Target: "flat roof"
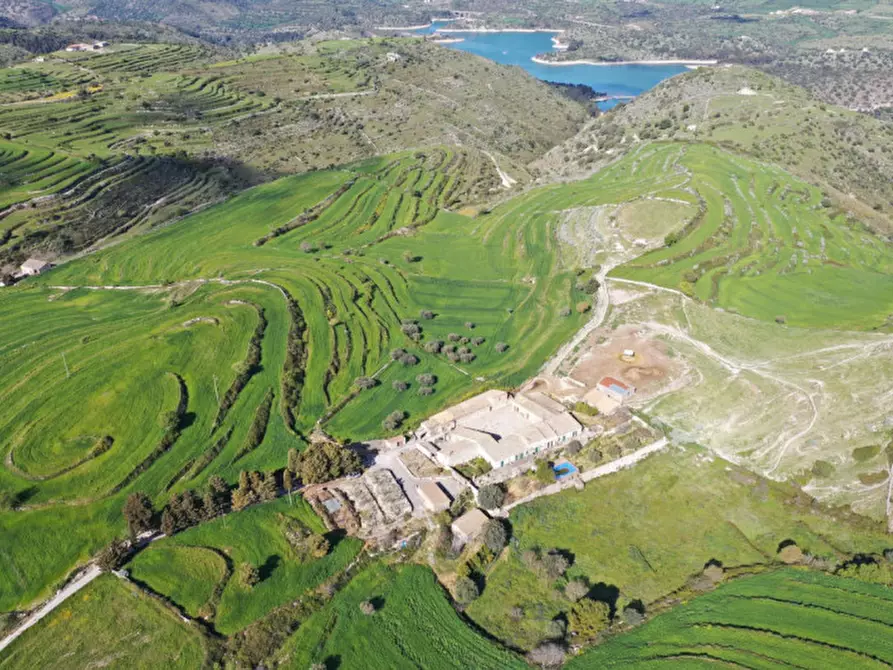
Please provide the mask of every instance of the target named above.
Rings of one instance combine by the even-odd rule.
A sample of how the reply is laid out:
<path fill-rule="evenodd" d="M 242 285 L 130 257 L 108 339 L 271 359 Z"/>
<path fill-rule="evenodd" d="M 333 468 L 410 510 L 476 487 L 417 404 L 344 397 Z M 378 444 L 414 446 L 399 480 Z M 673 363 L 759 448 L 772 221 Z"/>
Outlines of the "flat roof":
<path fill-rule="evenodd" d="M 439 485 L 437 482 L 423 482 L 418 488 L 420 494 L 434 507 L 444 507 L 449 506 L 451 501 L 449 497 Z"/>
<path fill-rule="evenodd" d="M 630 387 L 623 382 L 612 377 L 605 377 L 599 382 L 599 386 L 607 387 L 609 388 L 615 386 L 623 390 L 629 391 Z"/>
<path fill-rule="evenodd" d="M 455 520 L 452 525 L 452 529 L 457 532 L 466 537 L 473 537 L 481 532 L 485 524 L 489 521 L 489 517 L 479 508 L 474 508 Z"/>

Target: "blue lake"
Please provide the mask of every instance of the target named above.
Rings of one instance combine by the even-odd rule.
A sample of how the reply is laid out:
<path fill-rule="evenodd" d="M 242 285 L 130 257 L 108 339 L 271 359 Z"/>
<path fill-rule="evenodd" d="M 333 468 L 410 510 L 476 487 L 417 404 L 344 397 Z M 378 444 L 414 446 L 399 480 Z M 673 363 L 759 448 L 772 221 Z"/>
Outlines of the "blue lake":
<path fill-rule="evenodd" d="M 472 53 L 502 64 L 519 66 L 538 79 L 569 84 L 584 84 L 608 96 L 635 96 L 653 87 L 665 79 L 686 71 L 685 65 L 544 65 L 530 60 L 537 54 L 553 51 L 552 33 L 499 32 L 481 33 L 448 33 L 448 23 L 435 22 L 432 26 L 414 31 L 418 34 L 431 34 L 440 28 L 440 33 L 463 41 L 443 45 L 448 47 Z M 608 101 L 601 106 L 608 107 L 617 101 Z"/>

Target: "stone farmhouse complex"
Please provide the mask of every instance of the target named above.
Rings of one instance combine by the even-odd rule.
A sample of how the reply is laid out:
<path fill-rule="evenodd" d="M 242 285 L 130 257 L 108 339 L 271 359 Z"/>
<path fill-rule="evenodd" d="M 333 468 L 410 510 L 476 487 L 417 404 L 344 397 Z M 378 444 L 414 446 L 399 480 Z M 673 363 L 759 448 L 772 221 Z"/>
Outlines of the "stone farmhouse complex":
<path fill-rule="evenodd" d="M 581 433 L 582 427 L 565 406 L 542 393 L 534 391 L 513 395 L 504 391 L 492 390 L 474 397 L 433 416 L 421 425 L 417 435 L 444 466 L 455 466 L 480 457 L 494 468 L 502 467 L 565 443 Z"/>

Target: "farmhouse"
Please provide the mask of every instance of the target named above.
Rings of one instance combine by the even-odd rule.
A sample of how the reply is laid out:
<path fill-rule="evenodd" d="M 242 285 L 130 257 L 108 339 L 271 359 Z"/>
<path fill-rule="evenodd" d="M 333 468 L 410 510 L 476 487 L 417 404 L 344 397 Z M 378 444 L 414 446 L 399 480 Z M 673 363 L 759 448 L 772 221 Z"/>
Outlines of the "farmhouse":
<path fill-rule="evenodd" d="M 485 513 L 478 508 L 475 508 L 456 519 L 451 526 L 454 537 L 464 543 L 472 540 L 480 534 L 489 519 Z"/>
<path fill-rule="evenodd" d="M 449 497 L 440 486 L 435 482 L 424 482 L 418 488 L 418 492 L 426 508 L 433 512 L 438 512 L 449 508 L 451 502 Z"/>
<path fill-rule="evenodd" d="M 434 446 L 437 460 L 448 466 L 454 466 L 481 457 L 494 468 L 502 467 L 512 462 L 526 458 L 564 443 L 578 435 L 583 428 L 562 404 L 539 392 L 529 392 L 512 395 L 502 391 L 488 391 L 433 416 L 420 427 L 418 435 Z"/>
<path fill-rule="evenodd" d="M 53 266 L 48 262 L 36 259 L 30 258 L 20 266 L 20 276 L 32 276 L 41 274 L 47 270 L 51 269 Z"/>
<path fill-rule="evenodd" d="M 597 389 L 621 404 L 635 393 L 635 388 L 628 385 L 623 382 L 612 377 L 603 377 L 597 385 Z"/>

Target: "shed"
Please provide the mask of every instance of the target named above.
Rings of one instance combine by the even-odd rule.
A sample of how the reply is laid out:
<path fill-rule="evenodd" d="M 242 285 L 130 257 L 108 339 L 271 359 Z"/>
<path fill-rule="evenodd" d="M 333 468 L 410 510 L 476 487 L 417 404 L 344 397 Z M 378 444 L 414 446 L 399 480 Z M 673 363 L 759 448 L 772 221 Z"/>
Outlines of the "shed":
<path fill-rule="evenodd" d="M 30 258 L 22 264 L 20 269 L 23 276 L 29 276 L 38 275 L 51 268 L 52 266 L 49 262 L 37 259 Z"/>
<path fill-rule="evenodd" d="M 605 394 L 621 403 L 634 394 L 635 388 L 629 386 L 623 382 L 613 377 L 605 377 L 598 383 L 597 388 L 604 392 Z"/>
<path fill-rule="evenodd" d="M 455 520 L 451 527 L 454 536 L 463 542 L 467 542 L 475 538 L 481 533 L 489 518 L 481 509 L 475 508 L 466 513 Z"/>
<path fill-rule="evenodd" d="M 426 508 L 434 512 L 442 511 L 449 508 L 451 501 L 449 497 L 437 482 L 425 482 L 418 486 L 418 492 Z"/>

